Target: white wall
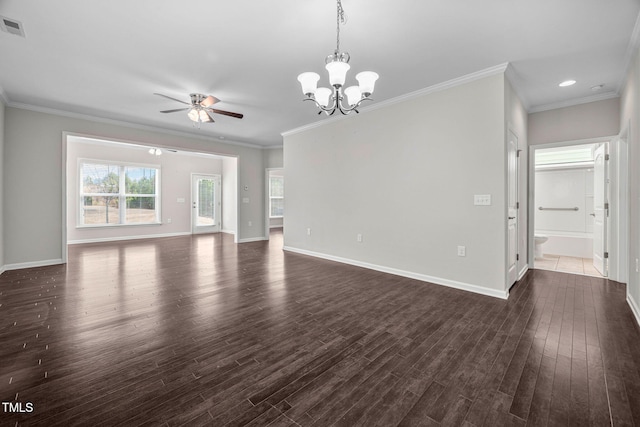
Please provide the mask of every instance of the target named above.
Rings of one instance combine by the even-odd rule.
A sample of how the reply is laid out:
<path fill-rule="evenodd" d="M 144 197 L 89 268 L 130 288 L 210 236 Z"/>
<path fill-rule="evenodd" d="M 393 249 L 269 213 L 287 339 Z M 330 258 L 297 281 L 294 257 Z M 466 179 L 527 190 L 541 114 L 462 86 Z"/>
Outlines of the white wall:
<path fill-rule="evenodd" d="M 584 258 L 593 258 L 593 240 L 594 218 L 591 214 L 594 212 L 594 172 L 593 167 L 584 167 L 580 168 L 564 168 L 535 170 L 535 201 L 534 205 L 535 227 L 535 235 L 544 235 L 549 239 L 541 246 L 544 254 Z M 538 207 L 564 208 L 578 207 L 577 211 L 540 210 Z"/>
<path fill-rule="evenodd" d="M 557 142 L 571 141 L 617 135 L 620 129 L 620 98 L 614 98 L 530 114 L 528 118 L 528 145 L 536 145 Z"/>
<path fill-rule="evenodd" d="M 629 267 L 627 291 L 627 298 L 639 323 L 640 323 L 640 279 L 639 274 L 635 267 L 637 261 L 640 257 L 640 119 L 640 58 L 637 50 L 625 82 L 620 101 L 620 119 L 619 126 L 622 131 L 628 130 L 630 182 L 629 190 L 630 198 Z"/>
<path fill-rule="evenodd" d="M 283 153 L 283 147 L 277 148 L 264 149 L 265 161 L 265 168 L 283 168 L 284 164 L 283 163 L 284 154 Z"/>
<path fill-rule="evenodd" d="M 368 111 L 304 131 L 286 133 L 284 139 L 284 160 L 287 183 L 285 203 L 286 218 L 285 245 L 287 249 L 340 260 L 496 296 L 506 296 L 506 227 L 505 80 L 503 74 L 497 74 L 454 87 Z M 474 194 L 491 194 L 492 206 L 473 206 Z M 466 245 L 466 257 L 457 256 L 457 245 Z M 359 232 L 363 237 L 361 244 L 355 240 Z"/>
<path fill-rule="evenodd" d="M 150 155 L 147 148 L 143 147 L 109 144 L 90 143 L 85 139 L 69 137 L 67 149 L 67 234 L 69 243 L 75 243 L 132 237 L 191 234 L 191 174 L 211 174 L 222 175 L 222 158 L 190 155 L 164 150 L 161 156 Z M 162 225 L 151 225 L 90 228 L 78 227 L 79 199 L 78 165 L 80 159 L 86 159 L 136 163 L 154 165 L 160 168 L 160 208 Z M 179 197 L 184 202 L 178 202 Z"/>
<path fill-rule="evenodd" d="M 594 182 L 593 169 L 589 168 L 579 169 L 541 170 L 535 172 L 535 233 L 548 234 L 580 235 L 584 236 L 593 234 L 593 217 L 589 214 L 594 212 L 594 201 L 593 194 Z M 539 210 L 539 207 L 556 208 L 570 208 L 577 207 L 579 211 L 565 211 Z"/>
<path fill-rule="evenodd" d="M 238 205 L 239 241 L 261 240 L 265 237 L 264 204 L 264 162 L 262 149 L 239 145 L 226 144 L 212 139 L 191 137 L 179 134 L 158 132 L 148 128 L 129 126 L 104 120 L 95 120 L 8 107 L 5 112 L 5 137 L 4 176 L 5 181 L 19 184 L 5 187 L 4 200 L 12 200 L 4 206 L 5 248 L 5 264 L 14 268 L 60 262 L 63 254 L 62 240 L 64 212 L 62 203 L 65 187 L 63 183 L 64 175 L 63 132 L 88 135 L 164 147 L 172 147 L 200 152 L 234 156 L 238 157 L 238 184 L 249 188 L 242 195 L 249 198 L 249 203 Z M 47 206 L 47 215 L 42 215 L 42 206 Z"/>
<path fill-rule="evenodd" d="M 222 231 L 227 233 L 236 234 L 237 230 L 237 196 L 238 192 L 237 173 L 237 158 L 225 157 L 222 160 L 222 222 L 223 226 Z"/>
<path fill-rule="evenodd" d="M 4 162 L 5 130 L 5 106 L 0 95 L 0 274 L 4 271 L 5 261 L 5 253 L 4 248 L 5 244 L 4 229 L 4 176 L 5 173 Z"/>

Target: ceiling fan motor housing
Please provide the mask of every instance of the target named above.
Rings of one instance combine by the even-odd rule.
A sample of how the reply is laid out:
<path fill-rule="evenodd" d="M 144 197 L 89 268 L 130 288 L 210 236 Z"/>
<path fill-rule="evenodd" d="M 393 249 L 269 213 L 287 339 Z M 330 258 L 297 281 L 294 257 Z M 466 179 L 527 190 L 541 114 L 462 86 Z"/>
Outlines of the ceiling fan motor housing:
<path fill-rule="evenodd" d="M 195 93 L 191 93 L 193 94 L 190 94 L 192 104 L 199 104 L 207 98 L 207 96 L 202 94 Z"/>

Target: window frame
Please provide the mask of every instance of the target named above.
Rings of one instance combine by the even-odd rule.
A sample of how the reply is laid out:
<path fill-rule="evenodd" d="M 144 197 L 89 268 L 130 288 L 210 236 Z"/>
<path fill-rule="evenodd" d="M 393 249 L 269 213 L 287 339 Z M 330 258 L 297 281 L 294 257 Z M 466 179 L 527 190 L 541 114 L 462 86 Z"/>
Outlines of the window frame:
<path fill-rule="evenodd" d="M 273 175 L 275 176 L 269 176 L 269 218 L 271 219 L 278 218 L 282 218 L 285 216 L 283 215 L 279 215 L 273 216 L 272 213 L 272 201 L 273 199 L 284 200 L 284 195 L 282 196 L 273 196 L 272 193 L 272 185 L 271 181 L 274 179 L 280 179 L 282 180 L 283 188 L 283 195 L 284 193 L 284 178 L 283 176 L 279 176 Z"/>
<path fill-rule="evenodd" d="M 78 185 L 77 212 L 76 228 L 100 228 L 121 227 L 161 225 L 161 165 L 157 164 L 151 164 L 113 160 L 83 158 L 79 158 L 77 172 Z M 112 193 L 118 200 L 119 206 L 125 208 L 119 210 L 119 223 L 91 224 L 84 224 L 84 197 L 102 197 L 105 193 L 84 193 L 84 186 L 82 173 L 84 164 L 95 164 L 109 166 L 116 166 L 120 169 L 119 178 L 119 189 L 118 193 Z M 136 194 L 126 193 L 126 168 L 138 168 L 155 169 L 155 194 Z M 126 222 L 126 201 L 127 197 L 155 197 L 155 220 L 151 222 Z"/>

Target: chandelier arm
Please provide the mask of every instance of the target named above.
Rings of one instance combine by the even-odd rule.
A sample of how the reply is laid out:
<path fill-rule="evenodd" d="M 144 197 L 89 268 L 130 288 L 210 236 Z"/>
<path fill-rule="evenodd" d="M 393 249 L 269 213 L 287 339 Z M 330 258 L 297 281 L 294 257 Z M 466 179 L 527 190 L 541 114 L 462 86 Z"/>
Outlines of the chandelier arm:
<path fill-rule="evenodd" d="M 303 101 L 313 101 L 316 105 L 319 110 L 319 114 L 323 112 L 327 114 L 328 115 L 332 115 L 336 110 L 338 105 L 334 97 L 332 97 L 333 101 L 333 105 L 329 107 L 330 106 L 324 106 L 318 103 L 316 99 L 312 96 L 310 97 L 304 98 Z"/>

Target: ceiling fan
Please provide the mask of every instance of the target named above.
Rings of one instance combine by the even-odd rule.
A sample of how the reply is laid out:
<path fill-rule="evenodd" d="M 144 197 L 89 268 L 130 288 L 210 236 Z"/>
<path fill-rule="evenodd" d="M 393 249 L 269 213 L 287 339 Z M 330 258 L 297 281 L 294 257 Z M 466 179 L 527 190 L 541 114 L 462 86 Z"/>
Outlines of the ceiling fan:
<path fill-rule="evenodd" d="M 198 123 L 215 122 L 211 114 L 220 114 L 240 119 L 243 118 L 243 114 L 226 111 L 212 108 L 211 106 L 221 101 L 214 96 L 195 93 L 190 94 L 191 103 L 186 102 L 169 96 L 158 93 L 153 93 L 156 95 L 179 102 L 188 106 L 189 107 L 160 111 L 162 113 L 170 113 L 182 111 L 188 111 L 188 117 L 193 121 Z"/>

